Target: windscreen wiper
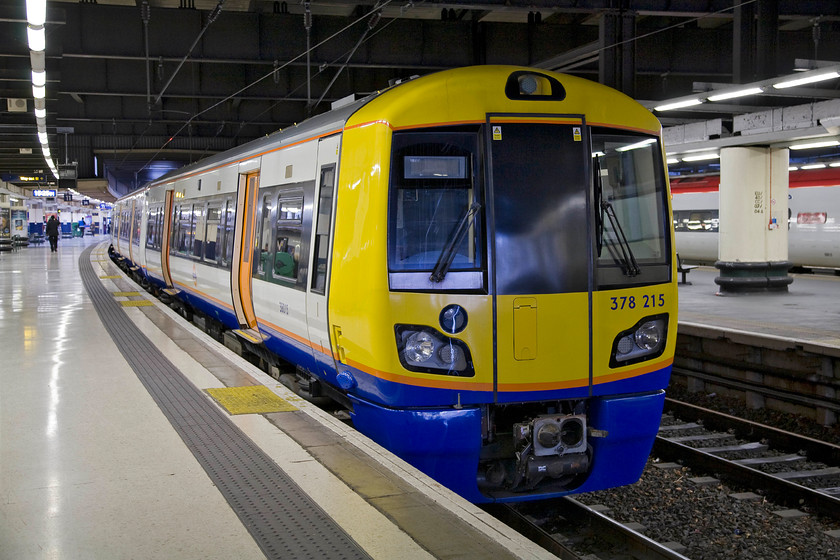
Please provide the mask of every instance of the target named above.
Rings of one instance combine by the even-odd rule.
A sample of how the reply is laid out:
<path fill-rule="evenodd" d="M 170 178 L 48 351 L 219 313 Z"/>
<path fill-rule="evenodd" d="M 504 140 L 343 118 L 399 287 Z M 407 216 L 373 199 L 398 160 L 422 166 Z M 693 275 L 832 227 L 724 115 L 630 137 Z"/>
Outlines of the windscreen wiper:
<path fill-rule="evenodd" d="M 604 237 L 609 243 L 609 250 L 614 259 L 621 265 L 623 273 L 627 276 L 633 277 L 641 273 L 641 269 L 638 263 L 616 215 L 614 208 L 610 202 L 601 197 L 600 205 L 602 211 L 602 215 L 606 215 L 615 234 L 615 242 L 604 235 Z M 617 245 L 620 251 L 620 255 L 616 250 L 615 245 Z M 603 227 L 603 217 L 601 220 L 601 227 Z"/>
<path fill-rule="evenodd" d="M 459 222 L 453 234 L 443 249 L 429 278 L 431 282 L 439 283 L 444 279 L 454 259 L 456 249 L 460 244 L 468 230 L 471 221 L 482 205 L 475 201 L 466 211 Z"/>

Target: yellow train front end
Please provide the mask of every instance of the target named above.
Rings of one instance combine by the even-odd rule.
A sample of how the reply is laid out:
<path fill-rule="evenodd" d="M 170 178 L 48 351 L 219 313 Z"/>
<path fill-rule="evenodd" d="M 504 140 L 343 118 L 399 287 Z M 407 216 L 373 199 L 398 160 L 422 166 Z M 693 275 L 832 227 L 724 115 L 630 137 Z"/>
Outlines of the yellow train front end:
<path fill-rule="evenodd" d="M 328 310 L 337 367 L 336 381 L 352 401 L 355 426 L 444 484 L 472 501 L 512 501 L 560 495 L 632 483 L 640 476 L 658 426 L 675 347 L 677 298 L 667 177 L 658 121 L 636 102 L 613 90 L 578 78 L 518 67 L 485 66 L 452 70 L 413 80 L 381 93 L 350 117 L 343 132 Z"/>

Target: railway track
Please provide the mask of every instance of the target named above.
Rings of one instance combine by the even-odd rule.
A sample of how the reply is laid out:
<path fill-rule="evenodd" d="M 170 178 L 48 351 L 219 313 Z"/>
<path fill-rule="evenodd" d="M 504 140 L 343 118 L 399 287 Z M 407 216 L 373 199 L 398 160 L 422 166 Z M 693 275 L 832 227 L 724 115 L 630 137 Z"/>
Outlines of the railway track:
<path fill-rule="evenodd" d="M 676 461 L 697 471 L 703 471 L 744 487 L 762 491 L 778 503 L 791 507 L 806 506 L 821 514 L 840 521 L 840 446 L 813 439 L 667 398 L 665 416 L 654 446 L 654 454 L 665 460 Z"/>
<path fill-rule="evenodd" d="M 632 528 L 613 519 L 598 510 L 569 497 L 514 504 L 483 504 L 483 509 L 563 560 L 577 560 L 587 558 L 605 558 L 617 555 L 623 558 L 632 558 L 636 560 L 688 560 L 688 558 L 636 531 Z M 580 545 L 585 540 L 585 546 Z"/>
<path fill-rule="evenodd" d="M 738 486 L 756 490 L 780 505 L 793 508 L 804 508 L 840 521 L 840 446 L 824 442 L 667 398 L 662 429 L 654 448 L 654 455 L 663 460 L 677 461 L 690 468 L 697 474 L 708 473 Z M 486 505 L 484 509 L 564 560 L 591 558 L 678 559 L 688 558 L 671 548 L 682 549 L 678 545 L 657 543 L 633 528 L 611 518 L 609 512 L 596 505 L 590 507 L 575 499 L 567 497 L 512 505 L 502 504 Z M 657 508 L 657 503 L 651 503 L 649 508 Z"/>

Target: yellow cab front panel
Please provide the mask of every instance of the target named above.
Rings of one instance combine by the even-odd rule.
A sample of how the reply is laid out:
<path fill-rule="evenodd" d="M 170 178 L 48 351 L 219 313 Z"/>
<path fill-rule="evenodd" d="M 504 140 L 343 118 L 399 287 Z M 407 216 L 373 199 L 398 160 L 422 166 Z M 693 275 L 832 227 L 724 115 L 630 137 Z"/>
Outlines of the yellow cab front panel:
<path fill-rule="evenodd" d="M 672 229 L 659 123 L 646 110 L 618 92 L 578 78 L 514 67 L 475 67 L 444 72 L 411 81 L 379 95 L 350 117 L 343 132 L 329 298 L 329 317 L 338 378 L 352 403 L 356 427 L 451 488 L 474 501 L 531 499 L 629 483 L 637 479 L 655 434 L 673 354 L 676 314 Z"/>

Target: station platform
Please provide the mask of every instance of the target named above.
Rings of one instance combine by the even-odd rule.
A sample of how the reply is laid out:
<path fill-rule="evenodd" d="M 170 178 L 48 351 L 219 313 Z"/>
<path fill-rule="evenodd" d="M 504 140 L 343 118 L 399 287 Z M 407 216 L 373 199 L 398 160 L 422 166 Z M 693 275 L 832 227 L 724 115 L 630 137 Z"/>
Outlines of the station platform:
<path fill-rule="evenodd" d="M 223 347 L 126 279 L 107 257 L 107 237 L 90 236 L 59 241 L 57 254 L 40 245 L 0 255 L 0 331 L 4 363 L 0 370 L 0 560 L 120 558 L 166 559 L 339 558 L 414 559 L 555 558 L 544 550 L 365 438 L 334 416 L 297 397 L 271 377 Z"/>
<path fill-rule="evenodd" d="M 679 284 L 679 326 L 704 326 L 719 330 L 729 330 L 791 340 L 828 348 L 840 348 L 840 277 L 828 273 L 804 274 L 793 274 L 794 280 L 787 292 L 769 293 L 719 294 L 719 288 L 713 280 L 721 273 L 713 267 L 698 267 L 687 275 L 688 284 Z"/>

